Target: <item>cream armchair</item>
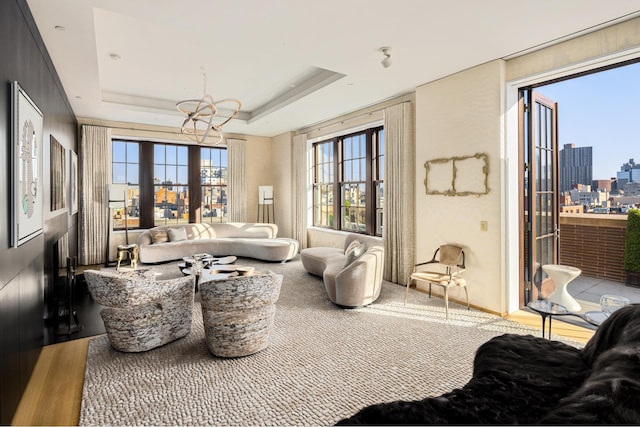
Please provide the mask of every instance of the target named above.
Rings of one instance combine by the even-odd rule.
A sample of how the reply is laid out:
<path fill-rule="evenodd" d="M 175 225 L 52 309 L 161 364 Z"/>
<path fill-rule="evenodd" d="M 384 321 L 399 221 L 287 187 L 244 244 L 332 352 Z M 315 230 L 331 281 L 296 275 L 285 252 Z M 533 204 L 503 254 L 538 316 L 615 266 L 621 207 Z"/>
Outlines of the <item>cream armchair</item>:
<path fill-rule="evenodd" d="M 345 239 L 344 248 L 317 247 L 302 249 L 301 254 L 302 264 L 309 273 L 322 277 L 329 298 L 334 304 L 347 308 L 367 305 L 373 302 L 379 297 L 383 279 L 384 247 L 380 238 L 351 233 Z"/>
<path fill-rule="evenodd" d="M 157 281 L 154 273 L 148 270 L 122 271 L 88 270 L 84 272 L 90 294 L 97 303 L 106 306 L 100 313 L 110 342 L 115 349 L 125 352 L 142 352 L 158 347 L 187 335 L 191 330 L 195 283 L 195 276 L 187 276 L 176 279 Z"/>

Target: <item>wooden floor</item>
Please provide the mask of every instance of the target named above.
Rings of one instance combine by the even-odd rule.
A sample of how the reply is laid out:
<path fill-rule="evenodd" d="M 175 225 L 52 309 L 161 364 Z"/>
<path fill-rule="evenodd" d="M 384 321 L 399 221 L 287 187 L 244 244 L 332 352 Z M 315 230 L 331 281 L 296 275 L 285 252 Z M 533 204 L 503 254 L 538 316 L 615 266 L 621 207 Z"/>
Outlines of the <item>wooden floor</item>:
<path fill-rule="evenodd" d="M 45 346 L 42 351 L 11 425 L 58 425 L 77 426 L 79 422 L 84 374 L 89 337 L 76 340 Z M 584 343 L 593 335 L 594 331 L 578 326 L 557 320 L 553 322 L 552 337 L 559 335 Z M 510 319 L 541 330 L 541 317 L 536 314 L 520 310 L 508 316 Z"/>

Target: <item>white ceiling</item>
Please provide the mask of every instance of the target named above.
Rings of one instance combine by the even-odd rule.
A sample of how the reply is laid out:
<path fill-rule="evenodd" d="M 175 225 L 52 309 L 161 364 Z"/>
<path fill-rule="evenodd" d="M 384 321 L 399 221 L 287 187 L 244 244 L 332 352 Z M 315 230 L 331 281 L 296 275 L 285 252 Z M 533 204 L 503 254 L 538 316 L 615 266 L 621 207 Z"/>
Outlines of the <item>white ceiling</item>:
<path fill-rule="evenodd" d="M 180 127 L 184 117 L 174 109 L 178 100 L 199 98 L 204 94 L 203 71 L 206 76 L 208 93 L 215 99 L 238 98 L 242 101 L 241 117 L 228 123 L 224 131 L 262 136 L 273 136 L 347 113 L 414 90 L 418 86 L 481 63 L 509 56 L 640 14 L 640 0 L 517 0 L 118 0 L 27 0 L 76 116 L 86 118 Z M 391 46 L 392 66 L 383 69 L 381 46 Z M 326 77 L 330 78 L 324 88 L 319 82 Z M 111 54 L 118 54 L 121 59 L 111 60 Z"/>

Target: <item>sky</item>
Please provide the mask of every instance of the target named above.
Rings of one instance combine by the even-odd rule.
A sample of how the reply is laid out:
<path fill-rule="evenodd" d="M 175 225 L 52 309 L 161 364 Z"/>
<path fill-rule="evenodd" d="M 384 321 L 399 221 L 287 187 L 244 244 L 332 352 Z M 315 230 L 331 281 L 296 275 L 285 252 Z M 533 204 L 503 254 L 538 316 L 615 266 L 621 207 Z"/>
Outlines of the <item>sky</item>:
<path fill-rule="evenodd" d="M 558 124 L 559 147 L 573 143 L 577 147 L 593 147 L 593 179 L 606 179 L 615 177 L 621 166 L 632 158 L 640 165 L 640 62 L 627 66 L 621 67 L 536 88 L 538 92 L 558 103 L 559 126 Z"/>

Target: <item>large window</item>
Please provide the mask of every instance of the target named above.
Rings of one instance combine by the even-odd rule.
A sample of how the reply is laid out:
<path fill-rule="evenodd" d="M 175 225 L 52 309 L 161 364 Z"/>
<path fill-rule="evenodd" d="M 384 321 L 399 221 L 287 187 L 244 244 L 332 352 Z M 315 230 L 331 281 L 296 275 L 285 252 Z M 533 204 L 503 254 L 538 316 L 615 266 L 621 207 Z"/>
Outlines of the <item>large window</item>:
<path fill-rule="evenodd" d="M 154 225 L 164 225 L 172 223 L 189 223 L 189 210 L 188 147 L 179 145 L 154 144 Z"/>
<path fill-rule="evenodd" d="M 160 225 L 194 222 L 227 222 L 227 149 L 223 147 L 202 147 L 194 145 L 184 145 L 148 142 L 136 142 L 113 139 L 112 144 L 112 183 L 117 184 L 124 184 L 128 186 L 127 216 L 127 227 L 132 228 L 149 228 Z M 125 209 L 112 209 L 114 231 L 125 228 Z"/>
<path fill-rule="evenodd" d="M 202 222 L 226 222 L 228 217 L 227 214 L 227 150 L 222 148 L 201 148 L 201 158 L 200 162 L 202 202 Z"/>
<path fill-rule="evenodd" d="M 383 206 L 384 146 L 384 129 L 380 127 L 315 143 L 313 147 L 314 159 L 314 181 L 313 186 L 314 202 L 314 226 L 323 227 L 374 235 L 382 235 Z"/>
<path fill-rule="evenodd" d="M 112 141 L 112 183 L 117 184 L 128 185 L 126 205 L 127 216 L 123 208 L 112 210 L 114 229 L 125 229 L 125 216 L 126 218 L 128 228 L 138 228 L 140 225 L 140 191 L 139 168 L 140 162 L 139 143 L 135 142 L 121 141 Z"/>

